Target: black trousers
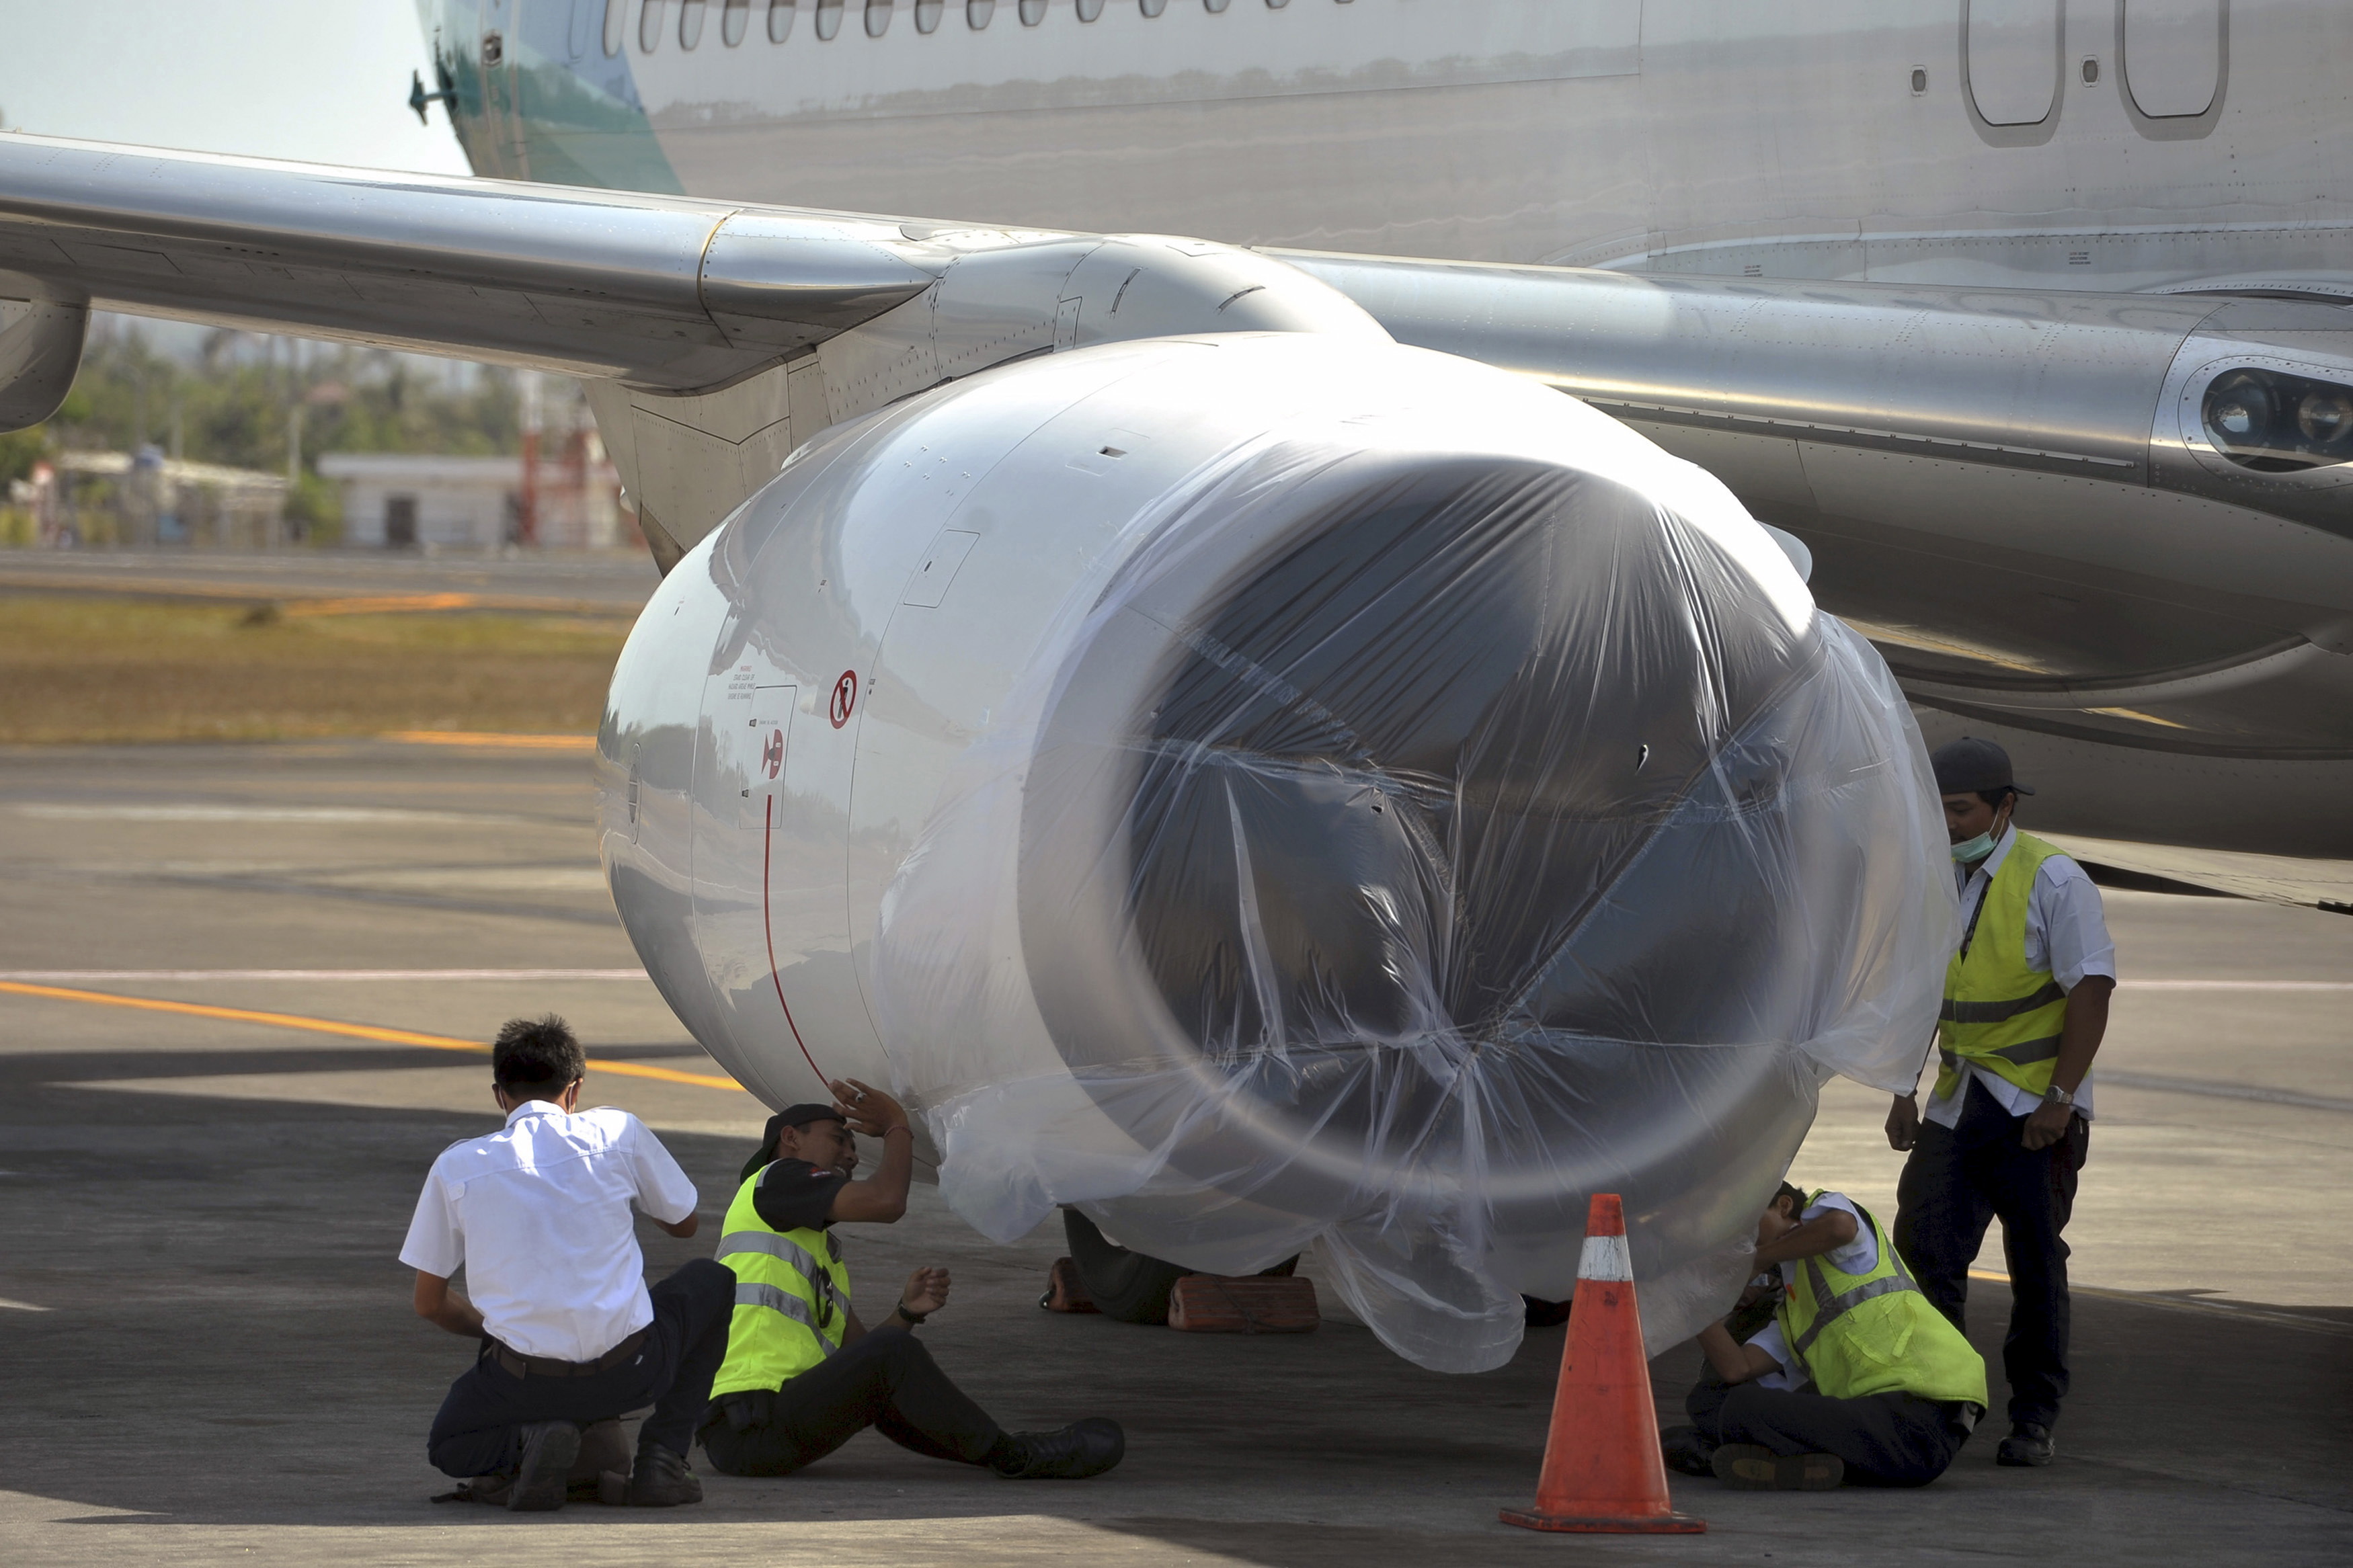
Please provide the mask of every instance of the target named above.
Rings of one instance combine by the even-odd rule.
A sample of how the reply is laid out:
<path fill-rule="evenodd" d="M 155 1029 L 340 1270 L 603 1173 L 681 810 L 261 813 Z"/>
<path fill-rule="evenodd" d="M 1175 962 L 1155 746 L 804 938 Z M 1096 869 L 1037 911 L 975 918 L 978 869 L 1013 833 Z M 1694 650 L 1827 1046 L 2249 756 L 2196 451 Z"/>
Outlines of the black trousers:
<path fill-rule="evenodd" d="M 651 1404 L 655 1409 L 640 1429 L 639 1442 L 651 1439 L 684 1457 L 708 1405 L 710 1386 L 724 1358 L 736 1281 L 732 1271 L 713 1259 L 695 1259 L 649 1289 L 654 1317 L 638 1354 L 603 1372 L 583 1377 L 515 1376 L 499 1365 L 486 1339 L 475 1366 L 454 1382 L 434 1422 L 428 1440 L 428 1458 L 442 1473 L 461 1478 L 510 1472 L 521 1462 L 521 1426 L 558 1418 L 585 1425 Z"/>
<path fill-rule="evenodd" d="M 1108 1240 L 1090 1218 L 1075 1208 L 1063 1209 L 1067 1246 L 1076 1269 L 1099 1311 L 1115 1320 L 1134 1324 L 1165 1325 L 1168 1320 L 1172 1292 L 1176 1280 L 1197 1270 L 1121 1247 Z M 1300 1259 L 1295 1256 L 1261 1273 L 1265 1276 L 1291 1276 Z M 1566 1310 L 1546 1321 L 1565 1321 Z"/>
<path fill-rule="evenodd" d="M 723 1395 L 701 1434 L 712 1465 L 722 1473 L 742 1476 L 786 1476 L 831 1453 L 865 1427 L 873 1426 L 898 1445 L 929 1457 L 976 1464 L 984 1461 L 1003 1430 L 948 1378 L 916 1336 L 894 1326 L 871 1331 L 808 1371 L 788 1380 L 776 1393 Z"/>
<path fill-rule="evenodd" d="M 1992 1218 L 2000 1218 L 2013 1308 L 2003 1348 L 2004 1371 L 2010 1392 L 2008 1413 L 2011 1422 L 2052 1426 L 2069 1386 L 2068 1354 L 2071 1316 L 2066 1264 L 2071 1250 L 2063 1239 L 2088 1150 L 2088 1122 L 2072 1116 L 2067 1135 L 2042 1151 L 2028 1151 L 2021 1141 L 2024 1119 L 2011 1116 L 1977 1079 L 1971 1079 L 1957 1125 L 1950 1130 L 1924 1121 L 1901 1175 L 1894 1240 L 1924 1292 L 1957 1328 L 1964 1328 L 1968 1270 Z"/>
<path fill-rule="evenodd" d="M 1193 1270 L 1118 1247 L 1106 1239 L 1092 1220 L 1074 1207 L 1062 1210 L 1068 1247 L 1076 1269 L 1099 1311 L 1118 1321 L 1136 1324 L 1165 1324 L 1167 1321 L 1171 1293 L 1176 1280 Z"/>
<path fill-rule="evenodd" d="M 1844 1461 L 1847 1480 L 1866 1486 L 1911 1487 L 1929 1484 L 1947 1469 L 1968 1435 L 1957 1405 L 1931 1401 L 1898 1392 L 1841 1400 L 1811 1392 L 1764 1389 L 1752 1382 L 1727 1386 L 1711 1370 L 1687 1396 L 1686 1409 L 1704 1442 L 1713 1446 L 1733 1443 L 1762 1445 L 1778 1454 L 1831 1453 Z"/>

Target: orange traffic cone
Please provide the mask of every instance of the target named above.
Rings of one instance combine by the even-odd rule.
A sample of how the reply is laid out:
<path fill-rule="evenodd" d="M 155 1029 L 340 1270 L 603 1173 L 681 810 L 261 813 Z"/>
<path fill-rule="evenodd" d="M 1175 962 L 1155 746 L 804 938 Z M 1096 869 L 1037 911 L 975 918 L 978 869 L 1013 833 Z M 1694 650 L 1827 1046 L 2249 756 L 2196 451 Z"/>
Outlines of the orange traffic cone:
<path fill-rule="evenodd" d="M 1613 1194 L 1591 1197 L 1588 1226 L 1536 1500 L 1533 1508 L 1502 1510 L 1502 1521 L 1542 1531 L 1692 1533 L 1705 1531 L 1704 1521 L 1672 1510 L 1636 1302 L 1620 1198 Z"/>

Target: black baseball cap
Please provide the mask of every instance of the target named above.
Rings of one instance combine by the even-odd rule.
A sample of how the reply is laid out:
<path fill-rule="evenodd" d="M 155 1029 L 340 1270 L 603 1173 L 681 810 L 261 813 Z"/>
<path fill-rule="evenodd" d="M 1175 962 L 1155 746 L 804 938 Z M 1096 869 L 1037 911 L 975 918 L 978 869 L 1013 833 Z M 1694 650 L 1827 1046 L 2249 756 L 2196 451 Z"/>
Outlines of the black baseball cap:
<path fill-rule="evenodd" d="M 829 1103 L 804 1102 L 787 1108 L 771 1117 L 766 1123 L 761 1146 L 739 1173 L 739 1182 L 746 1181 L 776 1158 L 776 1146 L 780 1131 L 786 1128 L 802 1128 L 818 1121 L 828 1120 L 847 1124 L 844 1115 Z"/>
<path fill-rule="evenodd" d="M 1931 760 L 1938 794 L 1945 795 L 2010 789 L 2022 795 L 2032 795 L 2035 791 L 2014 781 L 2010 758 L 2005 749 L 1990 740 L 1964 736 L 1937 748 Z"/>

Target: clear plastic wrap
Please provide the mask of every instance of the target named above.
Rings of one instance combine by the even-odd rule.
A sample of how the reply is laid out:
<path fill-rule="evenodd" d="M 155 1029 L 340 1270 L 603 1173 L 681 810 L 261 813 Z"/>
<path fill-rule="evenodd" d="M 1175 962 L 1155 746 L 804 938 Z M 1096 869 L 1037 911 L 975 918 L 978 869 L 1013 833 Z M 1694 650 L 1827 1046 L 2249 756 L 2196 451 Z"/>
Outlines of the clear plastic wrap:
<path fill-rule="evenodd" d="M 1683 1338 L 1737 1290 L 1757 1214 L 1803 1139 L 1827 1075 L 1902 1088 L 1925 1047 L 1953 916 L 1936 797 L 1907 707 L 1873 649 L 1815 606 L 1786 559 L 1715 480 L 1574 404 L 1513 410 L 1476 451 L 1415 419 L 1301 420 L 1231 447 L 1139 519 L 963 753 L 882 900 L 869 995 L 900 1087 L 923 1107 L 951 1205 L 983 1233 L 1009 1241 L 1074 1204 L 1122 1245 L 1214 1272 L 1256 1270 L 1311 1246 L 1351 1309 L 1402 1355 L 1442 1371 L 1500 1365 L 1521 1338 L 1521 1295 L 1569 1296 L 1590 1193 L 1622 1193 L 1652 1344 Z"/>

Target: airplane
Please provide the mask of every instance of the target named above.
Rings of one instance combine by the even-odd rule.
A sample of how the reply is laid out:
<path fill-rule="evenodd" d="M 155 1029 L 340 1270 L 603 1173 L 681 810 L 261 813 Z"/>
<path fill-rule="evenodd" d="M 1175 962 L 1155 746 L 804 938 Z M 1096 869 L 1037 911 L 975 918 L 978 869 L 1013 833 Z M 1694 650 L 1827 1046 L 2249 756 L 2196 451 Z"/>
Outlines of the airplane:
<path fill-rule="evenodd" d="M 438 92 L 478 178 L 452 180 L 0 135 L 0 425 L 37 423 L 65 395 L 91 306 L 481 358 L 580 376 L 664 579 L 623 659 L 599 753 L 615 900 L 665 995 L 702 1041 L 764 1099 L 799 1099 L 797 1068 L 916 1070 L 881 1044 L 956 1024 L 941 999 L 1013 1008 L 1060 1058 L 918 1079 L 932 1156 L 989 1171 L 950 1194 L 987 1231 L 1013 1234 L 1068 1192 L 1186 1262 L 1230 1269 L 1271 1260 L 1365 1182 L 1264 1094 L 1202 1139 L 1127 1112 L 1078 1058 L 1218 1081 L 1206 1036 L 1121 1041 L 1115 1024 L 1158 985 L 1163 1025 L 1192 1004 L 1136 958 L 1101 889 L 1065 879 L 1059 904 L 965 910 L 911 896 L 945 868 L 1045 840 L 1004 787 L 1016 777 L 1109 845 L 1105 789 L 991 763 L 993 715 L 1162 714 L 1149 689 L 1025 685 L 1014 647 L 1096 646 L 1071 595 L 1105 587 L 1067 561 L 1007 574 L 999 540 L 1105 539 L 1176 497 L 1230 407 L 1282 428 L 1422 426 L 1489 463 L 1508 454 L 1414 386 L 1441 386 L 1514 429 L 1529 385 L 1714 477 L 1787 552 L 1769 561 L 1710 524 L 1754 605 L 1801 593 L 1878 648 L 1930 742 L 1967 731 L 2003 740 L 2042 789 L 2037 823 L 2104 838 L 2285 856 L 2353 858 L 2353 191 L 2333 63 L 2353 47 L 2353 12 L 2316 0 L 423 0 Z M 1482 1237 L 1421 1226 L 1391 1268 L 1363 1237 L 1354 1295 L 1399 1349 L 1438 1365 L 1491 1364 L 1517 1340 L 1511 1292 L 1564 1295 L 1543 1149 L 1526 1148 L 1527 1212 Z M 1811 1086 L 1768 1091 L 1729 1069 L 1696 1130 L 1615 1165 L 1653 1172 L 1637 1259 L 1696 1267 L 1731 1231 L 1674 1170 L 1745 1195 L 1803 1134 Z M 1174 1187 L 1154 1198 L 1041 1186 L 1029 1153 L 1079 1125 L 1110 1128 Z M 1357 996 L 1303 939 L 1273 990 L 1237 943 L 1196 929 L 1169 939 L 1228 965 L 1218 1005 L 1263 1023 L 1276 994 Z M 965 626 L 911 668 L 888 645 L 944 607 Z M 874 936 L 904 919 L 964 966 L 940 975 Z M 1701 489 L 1621 453 L 1622 470 L 1712 516 Z M 1033 514 L 990 482 L 1019 471 L 1047 498 Z M 1195 639 L 1189 656 L 1240 680 L 1232 648 Z M 1582 422 L 1562 442 L 1615 455 L 1619 437 Z M 1286 1149 L 1302 1198 L 1250 1162 Z M 1825 626 L 1803 658 L 1842 659 L 1846 633 Z M 980 960 L 1029 968 L 1010 1003 Z"/>

